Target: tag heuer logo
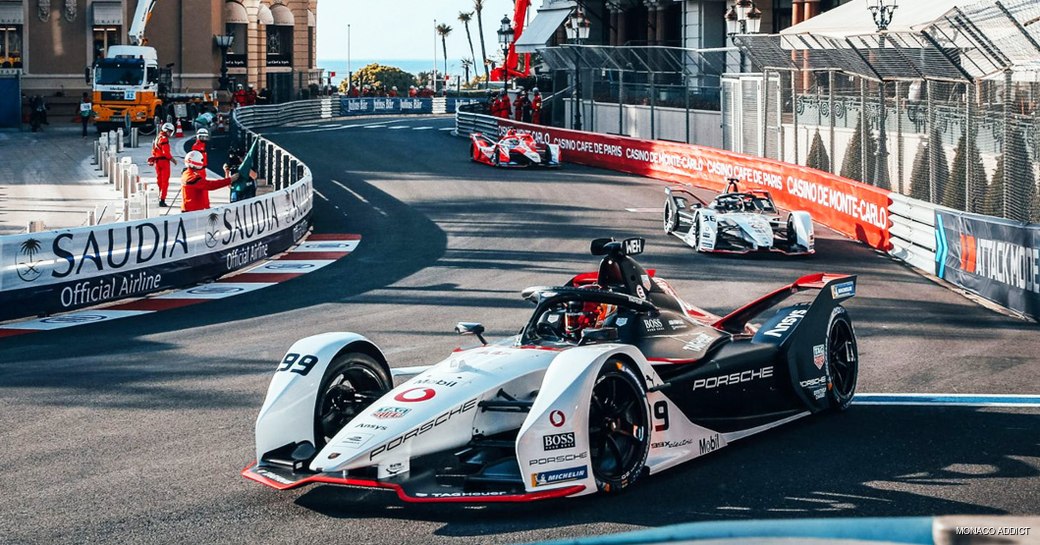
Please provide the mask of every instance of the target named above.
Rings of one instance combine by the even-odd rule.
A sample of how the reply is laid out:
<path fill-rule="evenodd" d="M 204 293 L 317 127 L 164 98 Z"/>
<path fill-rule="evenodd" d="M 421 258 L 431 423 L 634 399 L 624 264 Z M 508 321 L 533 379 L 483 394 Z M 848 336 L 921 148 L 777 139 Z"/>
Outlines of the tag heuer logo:
<path fill-rule="evenodd" d="M 36 255 L 41 252 L 42 246 L 40 241 L 34 238 L 28 238 L 19 245 L 19 250 L 16 262 L 16 272 L 19 278 L 26 282 L 31 282 L 39 278 L 44 273 L 40 267 L 41 261 L 36 260 Z"/>
<path fill-rule="evenodd" d="M 402 417 L 411 411 L 412 409 L 396 407 L 380 407 L 371 415 L 375 418 L 380 419 L 396 419 Z"/>

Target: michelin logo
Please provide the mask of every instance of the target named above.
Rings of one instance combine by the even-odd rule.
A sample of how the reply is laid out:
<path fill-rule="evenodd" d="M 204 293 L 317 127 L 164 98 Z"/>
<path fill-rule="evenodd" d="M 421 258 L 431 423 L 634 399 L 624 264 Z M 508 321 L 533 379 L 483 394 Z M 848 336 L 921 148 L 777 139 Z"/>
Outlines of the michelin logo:
<path fill-rule="evenodd" d="M 584 479 L 588 477 L 588 466 L 581 466 L 571 468 L 535 473 L 531 474 L 532 484 L 533 487 L 547 486 L 553 484 Z"/>
<path fill-rule="evenodd" d="M 831 286 L 832 298 L 836 300 L 852 297 L 855 295 L 855 281 L 848 281 L 837 284 Z"/>

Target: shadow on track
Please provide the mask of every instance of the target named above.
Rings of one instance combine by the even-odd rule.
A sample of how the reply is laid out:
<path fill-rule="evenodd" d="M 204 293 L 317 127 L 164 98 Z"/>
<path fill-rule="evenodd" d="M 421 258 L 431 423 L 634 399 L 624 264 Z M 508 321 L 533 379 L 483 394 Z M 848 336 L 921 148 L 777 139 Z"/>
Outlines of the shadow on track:
<path fill-rule="evenodd" d="M 316 487 L 295 500 L 298 505 L 336 519 L 385 518 L 443 523 L 436 536 L 479 536 L 605 523 L 654 527 L 700 520 L 862 516 L 899 516 L 970 513 L 977 514 L 1004 514 L 1004 510 L 971 503 L 968 491 L 1002 496 L 1009 490 L 1026 490 L 1028 480 L 1040 474 L 1033 458 L 1040 453 L 1035 436 L 1029 434 L 1040 418 L 1036 413 L 965 408 L 859 406 L 844 414 L 820 416 L 734 444 L 717 453 L 643 480 L 625 493 L 520 504 L 471 506 L 402 504 L 393 493 L 356 491 L 330 486 Z M 997 504 L 1014 502 L 1006 498 L 990 501 Z"/>

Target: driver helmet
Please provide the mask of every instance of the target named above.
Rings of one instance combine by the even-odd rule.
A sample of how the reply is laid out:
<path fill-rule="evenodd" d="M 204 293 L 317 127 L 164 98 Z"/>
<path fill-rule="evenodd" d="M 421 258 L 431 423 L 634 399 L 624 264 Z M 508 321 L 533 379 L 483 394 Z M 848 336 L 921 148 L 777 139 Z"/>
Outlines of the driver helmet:
<path fill-rule="evenodd" d="M 617 310 L 616 305 L 592 302 L 572 301 L 566 304 L 564 316 L 564 333 L 566 337 L 576 340 L 581 339 L 581 333 L 587 328 L 593 328 L 600 327 L 607 318 Z"/>
<path fill-rule="evenodd" d="M 201 128 L 196 131 L 196 136 L 197 140 L 205 142 L 209 140 L 210 134 L 208 130 L 204 128 Z"/>
<path fill-rule="evenodd" d="M 539 93 L 539 89 L 537 87 L 533 87 L 535 88 L 532 88 L 531 92 L 535 94 Z"/>
<path fill-rule="evenodd" d="M 175 128 L 173 124 L 167 122 L 161 126 L 161 132 L 169 134 L 173 134 L 175 132 Z"/>

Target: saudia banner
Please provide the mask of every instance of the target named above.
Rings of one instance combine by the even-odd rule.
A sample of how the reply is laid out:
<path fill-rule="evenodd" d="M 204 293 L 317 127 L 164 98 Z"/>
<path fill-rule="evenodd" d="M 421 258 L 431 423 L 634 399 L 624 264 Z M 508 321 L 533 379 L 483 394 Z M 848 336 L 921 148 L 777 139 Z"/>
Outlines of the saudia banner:
<path fill-rule="evenodd" d="M 936 211 L 936 276 L 976 293 L 1001 305 L 1034 318 L 1040 318 L 1040 226 L 972 214 Z"/>
<path fill-rule="evenodd" d="M 164 216 L 139 221 L 73 229 L 0 237 L 0 320 L 65 311 L 167 289 L 217 277 L 283 251 L 305 234 L 312 205 L 311 180 L 304 180 L 286 189 L 256 198 L 205 211 Z"/>
<path fill-rule="evenodd" d="M 889 246 L 888 191 L 813 169 L 711 148 L 678 143 L 639 140 L 632 138 L 568 130 L 521 123 L 499 119 L 500 131 L 512 127 L 531 132 L 538 141 L 560 144 L 562 158 L 567 161 L 681 183 L 686 183 L 721 191 L 725 188 L 727 178 L 737 178 L 744 188 L 768 190 L 778 205 L 786 209 L 808 211 L 816 221 L 876 248 L 887 250 Z"/>

